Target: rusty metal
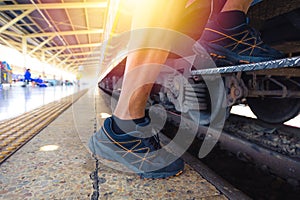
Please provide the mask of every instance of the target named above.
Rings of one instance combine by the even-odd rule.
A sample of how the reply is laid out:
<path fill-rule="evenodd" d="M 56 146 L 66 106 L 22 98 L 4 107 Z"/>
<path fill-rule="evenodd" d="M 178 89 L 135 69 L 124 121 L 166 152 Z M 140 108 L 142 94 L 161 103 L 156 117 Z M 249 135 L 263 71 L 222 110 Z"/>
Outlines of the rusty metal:
<path fill-rule="evenodd" d="M 223 194 L 229 199 L 250 200 L 251 198 L 249 197 L 241 191 L 229 183 L 210 169 L 196 157 L 187 152 L 185 152 L 182 156 L 182 157 L 187 164 L 188 164 L 197 172 L 204 178 L 211 183 Z M 168 137 L 164 135 L 160 135 L 160 139 L 163 144 L 167 144 L 171 141 Z"/>
<path fill-rule="evenodd" d="M 263 77 L 257 77 L 257 73 L 252 73 L 253 76 L 251 80 L 249 85 L 253 85 L 252 86 L 248 93 L 247 97 L 266 97 L 287 98 L 299 98 L 300 96 L 300 83 L 292 79 L 286 79 L 280 82 L 276 77 L 272 77 L 271 75 L 267 75 Z M 282 88 L 280 89 L 272 89 L 267 85 L 269 85 L 268 81 L 272 82 L 273 83 L 279 87 L 277 88 Z M 296 87 L 287 87 L 287 83 L 291 83 Z M 263 88 L 260 87 L 262 87 L 265 82 L 267 86 Z M 284 76 L 286 75 L 281 75 Z"/>
<path fill-rule="evenodd" d="M 262 90 L 263 91 L 255 90 L 249 90 L 248 96 L 246 97 L 262 97 L 271 96 L 275 97 L 296 98 L 300 98 L 300 91 L 289 91 L 284 95 L 282 90 L 268 90 L 270 91 Z"/>
<path fill-rule="evenodd" d="M 244 97 L 246 97 L 248 94 L 248 90 L 244 83 L 244 82 L 241 78 L 241 72 L 239 72 L 235 75 L 234 73 L 232 76 L 225 77 L 225 84 L 227 88 L 229 88 L 230 91 L 228 95 L 227 96 L 227 106 L 229 107 L 234 105 L 235 104 Z"/>
<path fill-rule="evenodd" d="M 300 77 L 300 68 L 280 68 L 276 69 L 262 70 L 250 72 L 246 72 L 246 75 L 254 75 L 252 74 L 259 75 L 263 75 L 261 76 L 268 75 L 277 76 L 294 77 Z"/>
<path fill-rule="evenodd" d="M 300 181 L 300 159 L 292 158 L 261 146 L 242 138 L 237 136 L 233 133 L 222 131 L 222 133 L 218 139 L 218 142 L 221 147 L 237 155 L 241 156 L 249 162 L 252 162 L 259 165 L 259 166 L 263 166 L 270 170 L 272 173 L 276 174 L 281 177 L 288 179 L 294 179 Z M 204 138 L 201 136 L 205 135 L 210 134 L 212 138 L 217 137 L 215 132 L 207 127 L 206 126 L 202 126 L 189 119 L 185 117 L 169 111 L 168 114 L 168 119 L 172 121 L 174 125 L 183 123 L 185 127 L 198 127 L 198 132 L 197 136 L 199 139 Z M 239 116 L 235 116 L 235 121 L 246 120 L 255 120 Z M 159 112 L 155 113 L 160 116 Z"/>
<path fill-rule="evenodd" d="M 286 179 L 292 179 L 300 181 L 300 159 L 292 158 L 261 146 L 242 138 L 237 136 L 230 132 L 222 131 L 222 133 L 218 139 L 218 142 L 221 147 L 237 155 L 241 156 L 249 162 L 255 163 L 259 166 L 263 166 L 270 170 L 273 173 L 277 175 Z M 179 123 L 179 119 L 186 127 L 197 126 L 199 131 L 197 137 L 201 139 L 203 135 L 209 134 L 213 137 L 217 137 L 216 136 L 214 131 L 209 131 L 208 127 L 197 124 L 195 122 L 177 114 L 168 111 L 168 118 L 174 121 L 174 124 Z M 248 120 L 247 118 L 239 116 L 235 118 L 236 121 L 243 120 Z"/>

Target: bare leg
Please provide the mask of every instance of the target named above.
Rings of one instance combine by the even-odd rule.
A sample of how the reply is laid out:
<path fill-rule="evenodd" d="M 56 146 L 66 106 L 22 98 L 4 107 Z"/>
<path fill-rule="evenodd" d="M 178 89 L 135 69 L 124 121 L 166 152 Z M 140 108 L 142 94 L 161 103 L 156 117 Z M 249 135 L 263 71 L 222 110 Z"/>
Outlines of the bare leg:
<path fill-rule="evenodd" d="M 161 33 L 153 35 L 151 31 L 147 32 L 146 30 L 141 37 L 135 35 L 133 30 L 129 46 L 134 46 L 135 51 L 128 54 L 125 71 L 122 89 L 118 103 L 114 112 L 114 115 L 121 119 L 126 119 L 124 120 L 141 118 L 145 116 L 145 109 L 147 100 L 153 84 L 145 84 L 146 82 L 150 82 L 154 83 L 160 71 L 160 67 L 153 67 L 153 69 L 147 70 L 146 74 L 142 69 L 138 74 L 133 75 L 136 77 L 134 81 L 128 77 L 128 74 L 142 65 L 147 64 L 164 64 L 168 55 L 167 47 L 171 45 L 171 40 L 166 33 Z M 144 28 L 151 28 L 155 27 L 173 29 L 176 25 L 180 13 L 184 8 L 186 1 L 175 2 L 172 0 L 150 0 L 144 1 L 137 1 L 137 9 L 133 16 L 132 30 Z M 142 49 L 148 43 L 150 39 L 153 40 L 153 38 L 160 41 L 165 50 L 153 49 Z M 134 91 L 133 95 L 129 96 L 130 91 L 133 84 L 143 86 Z M 139 38 L 137 42 L 137 38 Z"/>
<path fill-rule="evenodd" d="M 253 0 L 227 0 L 221 11 L 223 12 L 226 11 L 239 10 L 245 12 L 243 13 L 247 13 L 247 12 Z"/>
<path fill-rule="evenodd" d="M 213 6 L 212 14 L 211 18 L 215 18 L 216 15 L 218 15 L 218 13 L 226 11 L 238 10 L 244 12 L 246 14 L 253 0 L 212 0 L 212 8 Z"/>
<path fill-rule="evenodd" d="M 156 67 L 151 71 L 147 70 L 147 73 L 140 73 L 145 70 L 138 71 L 138 75 L 136 72 L 132 72 L 134 69 L 146 63 L 164 64 L 169 52 L 152 49 L 148 50 L 141 50 L 134 52 L 130 53 L 127 58 L 126 69 L 126 73 L 124 76 L 123 84 L 121 94 L 118 103 L 114 112 L 114 115 L 121 119 L 136 119 L 141 118 L 145 116 L 145 111 L 146 103 L 152 88 L 152 84 L 144 84 L 144 82 L 152 82 L 154 83 L 160 71 L 160 68 Z M 132 88 L 133 84 L 142 86 L 133 92 L 133 95 L 130 96 L 131 86 Z M 130 77 L 136 76 L 136 78 L 133 83 L 133 80 L 126 75 L 129 73 L 136 73 L 133 75 L 131 74 Z"/>

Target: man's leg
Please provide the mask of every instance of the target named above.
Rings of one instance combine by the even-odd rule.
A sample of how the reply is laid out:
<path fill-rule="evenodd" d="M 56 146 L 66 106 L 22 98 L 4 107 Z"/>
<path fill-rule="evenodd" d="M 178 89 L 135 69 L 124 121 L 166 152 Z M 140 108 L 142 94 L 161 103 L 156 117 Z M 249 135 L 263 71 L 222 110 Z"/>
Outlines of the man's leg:
<path fill-rule="evenodd" d="M 153 84 L 142 84 L 146 82 L 155 82 L 156 78 L 160 71 L 159 64 L 164 64 L 168 56 L 168 51 L 156 49 L 141 49 L 133 52 L 128 55 L 126 65 L 122 91 L 114 113 L 115 118 L 127 120 L 135 119 L 139 119 L 145 116 L 145 108 Z M 132 30 L 144 28 L 158 28 L 175 29 L 183 33 L 183 34 L 192 32 L 196 28 L 186 27 L 186 23 L 196 19 L 182 19 L 187 12 L 183 8 L 188 7 L 191 2 L 200 8 L 201 13 L 202 14 L 196 17 L 197 29 L 203 29 L 206 21 L 210 12 L 210 0 L 192 0 L 194 1 L 183 0 L 178 1 L 166 0 L 162 1 L 161 0 L 139 1 L 136 8 L 142 8 L 136 10 L 133 17 Z M 136 49 L 141 48 L 149 43 L 149 38 L 157 38 L 162 48 L 167 49 L 171 46 L 174 41 L 168 32 L 154 33 L 150 30 L 148 33 L 146 30 L 143 36 L 143 40 L 136 41 L 134 32 L 131 37 L 132 49 Z M 157 67 L 153 67 L 151 71 L 145 69 L 145 73 L 135 74 L 134 85 L 140 85 L 142 86 L 135 91 L 131 97 L 127 96 L 133 84 L 132 81 L 127 78 L 127 74 L 134 71 L 144 71 L 142 70 L 134 70 L 138 67 L 148 63 L 155 63 Z M 154 39 L 153 44 L 158 42 Z"/>
<path fill-rule="evenodd" d="M 226 28 L 230 28 L 238 26 L 244 23 L 246 23 L 246 14 L 248 11 L 253 0 L 226 0 L 226 1 L 216 19 L 222 27 Z"/>
<path fill-rule="evenodd" d="M 136 10 L 133 16 L 131 37 L 129 47 L 133 52 L 130 52 L 127 58 L 123 83 L 121 94 L 116 108 L 113 115 L 121 119 L 129 120 L 141 118 L 145 116 L 145 111 L 146 103 L 152 88 L 152 84 L 145 85 L 146 81 L 154 83 L 160 71 L 160 67 L 154 67 L 150 70 L 136 70 L 135 69 L 143 65 L 152 63 L 156 65 L 164 64 L 169 53 L 167 49 L 171 46 L 172 40 L 167 32 L 154 32 L 150 28 L 174 29 L 179 20 L 186 3 L 185 1 L 179 1 L 175 3 L 171 0 L 148 0 L 144 1 L 136 1 Z M 149 49 L 145 48 L 150 41 L 155 43 L 160 42 L 162 48 L 167 50 L 154 49 Z M 134 92 L 132 96 L 128 96 L 129 91 L 134 86 L 132 84 L 142 86 Z M 128 79 L 127 74 L 138 71 L 138 74 L 135 74 L 135 78 L 134 83 Z M 144 29 L 144 31 L 134 31 L 138 29 Z M 142 37 L 136 34 L 143 34 Z"/>
<path fill-rule="evenodd" d="M 185 5 L 185 1 L 174 2 L 173 0 L 153 0 L 141 1 L 136 1 L 137 8 L 133 18 L 131 36 L 129 46 L 130 53 L 128 53 L 123 82 L 122 89 L 117 105 L 112 118 L 107 118 L 99 132 L 93 135 L 89 143 L 89 147 L 93 153 L 122 163 L 143 177 L 152 178 L 162 178 L 175 175 L 182 172 L 184 165 L 182 160 L 162 149 L 161 149 L 157 135 L 149 137 L 149 133 L 145 133 L 141 127 L 145 127 L 150 122 L 145 118 L 145 108 L 152 86 L 156 79 L 160 71 L 159 65 L 164 64 L 168 55 L 168 51 L 172 41 L 167 32 L 162 31 L 154 32 L 150 28 L 160 28 L 173 29 L 176 25 L 178 19 Z M 162 48 L 146 48 L 154 42 L 160 43 Z M 171 157 L 175 158 L 170 162 L 164 160 Z M 141 86 L 132 91 L 136 85 Z M 141 32 L 135 29 L 143 30 Z M 133 122 L 139 123 L 137 125 Z"/>
<path fill-rule="evenodd" d="M 136 1 L 136 9 L 133 15 L 131 36 L 129 44 L 129 50 L 130 52 L 127 58 L 121 93 L 116 107 L 113 113 L 113 129 L 118 132 L 126 132 L 135 129 L 135 123 L 131 122 L 142 122 L 145 115 L 145 109 L 147 101 L 153 85 L 160 71 L 159 65 L 164 64 L 167 58 L 169 53 L 168 51 L 174 39 L 169 34 L 169 32 L 159 31 L 155 31 L 151 28 L 157 28 L 170 30 L 174 30 L 176 27 L 185 7 L 186 0 L 175 2 L 171 0 L 148 0 L 146 1 Z M 155 43 L 160 45 L 158 49 L 144 48 L 148 46 L 156 46 Z M 139 86 L 133 91 L 134 86 Z M 154 66 L 150 67 L 152 63 Z M 134 81 L 131 77 L 134 77 Z"/>
<path fill-rule="evenodd" d="M 164 64 L 168 55 L 167 51 L 152 49 L 146 49 L 133 52 L 128 55 L 126 65 L 126 72 L 124 76 L 123 84 L 120 96 L 118 103 L 114 112 L 114 116 L 118 117 L 119 119 L 128 120 L 143 118 L 145 115 L 145 111 L 146 103 L 148 99 L 150 92 L 152 88 L 152 84 L 143 84 L 146 82 L 150 82 L 154 83 L 160 71 L 160 67 L 153 67 L 152 70 L 134 70 L 140 67 L 152 67 L 150 66 L 144 66 L 144 64 L 152 63 L 158 66 L 160 64 Z M 134 92 L 130 92 L 133 85 L 138 85 L 142 87 L 137 88 Z M 137 73 L 128 77 L 134 77 L 135 75 L 135 79 L 129 78 L 126 76 L 130 73 Z M 130 96 L 128 95 L 133 94 Z"/>
<path fill-rule="evenodd" d="M 217 66 L 224 66 L 259 62 L 281 58 L 284 57 L 282 53 L 266 45 L 261 39 L 259 33 L 248 25 L 247 21 L 246 14 L 253 0 L 214 0 L 214 3 L 218 3 L 221 4 L 213 7 L 215 8 L 214 14 L 206 26 L 202 36 L 196 45 L 196 49 L 199 44 L 203 46 L 215 61 Z M 219 8 L 220 12 L 217 12 Z M 222 6 L 220 10 L 220 5 Z"/>
<path fill-rule="evenodd" d="M 249 9 L 249 7 L 258 3 L 262 1 L 263 0 L 247 0 L 243 1 L 239 0 L 212 0 L 212 8 L 213 6 L 212 13 L 213 17 L 222 11 L 239 10 L 245 12 L 243 13 L 247 13 Z"/>
<path fill-rule="evenodd" d="M 227 0 L 221 11 L 222 12 L 228 11 L 232 11 L 236 10 L 243 11 L 245 13 L 247 13 L 250 6 L 253 0 Z"/>

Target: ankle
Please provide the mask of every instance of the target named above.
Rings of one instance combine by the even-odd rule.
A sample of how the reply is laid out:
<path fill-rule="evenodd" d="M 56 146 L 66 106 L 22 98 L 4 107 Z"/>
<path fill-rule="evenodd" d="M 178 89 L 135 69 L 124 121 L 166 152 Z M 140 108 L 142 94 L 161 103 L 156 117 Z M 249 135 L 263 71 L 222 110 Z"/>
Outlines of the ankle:
<path fill-rule="evenodd" d="M 220 12 L 217 17 L 217 21 L 221 27 L 228 29 L 231 28 L 236 27 L 242 24 L 246 23 L 247 17 L 246 19 L 246 14 L 243 12 L 238 10 L 234 10 L 232 11 L 228 11 Z"/>
<path fill-rule="evenodd" d="M 122 134 L 136 130 L 136 125 L 145 122 L 145 117 L 134 119 L 125 119 L 127 120 L 121 119 L 113 115 L 112 118 L 112 129 L 115 133 L 120 134 Z"/>
<path fill-rule="evenodd" d="M 254 0 L 242 0 L 244 1 L 236 0 L 227 0 L 222 9 L 221 12 L 228 11 L 238 10 L 243 12 L 246 13 L 247 13 L 251 4 L 251 2 Z"/>

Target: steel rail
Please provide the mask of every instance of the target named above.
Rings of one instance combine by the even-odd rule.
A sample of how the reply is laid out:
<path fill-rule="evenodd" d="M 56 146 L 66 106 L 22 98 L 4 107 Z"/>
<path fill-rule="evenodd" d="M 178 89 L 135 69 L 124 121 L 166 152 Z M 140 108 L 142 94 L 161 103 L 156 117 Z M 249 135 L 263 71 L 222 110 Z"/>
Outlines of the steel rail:
<path fill-rule="evenodd" d="M 198 132 L 197 137 L 202 139 L 205 135 L 209 134 L 211 139 L 217 139 L 219 144 L 222 148 L 227 150 L 235 154 L 242 159 L 252 163 L 258 164 L 258 165 L 268 169 L 271 172 L 287 180 L 295 180 L 300 181 L 300 159 L 298 158 L 292 157 L 276 152 L 261 145 L 256 144 L 244 138 L 239 137 L 234 133 L 223 130 L 219 138 L 216 138 L 218 134 L 212 130 L 205 126 L 202 126 L 187 118 L 180 116 L 176 113 L 168 112 L 168 118 L 174 125 L 181 123 L 181 126 L 185 126 L 189 127 L 196 126 L 198 127 Z M 247 120 L 252 121 L 256 119 L 250 119 L 240 116 L 235 116 L 235 118 L 240 118 L 240 120 Z M 286 130 L 291 129 L 291 127 L 286 126 Z M 157 115 L 161 115 L 161 112 L 156 112 Z"/>

